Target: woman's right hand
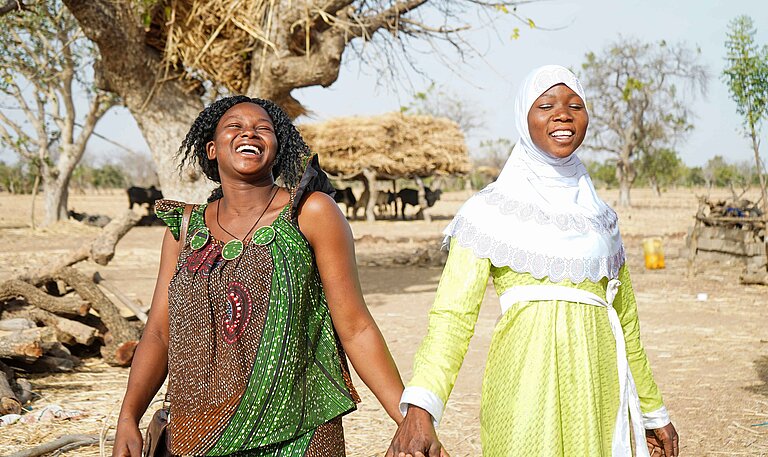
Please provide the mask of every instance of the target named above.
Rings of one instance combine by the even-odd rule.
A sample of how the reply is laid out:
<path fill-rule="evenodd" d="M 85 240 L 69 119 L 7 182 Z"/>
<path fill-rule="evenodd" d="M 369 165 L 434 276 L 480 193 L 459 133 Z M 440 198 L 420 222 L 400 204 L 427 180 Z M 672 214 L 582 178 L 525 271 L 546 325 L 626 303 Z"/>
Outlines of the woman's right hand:
<path fill-rule="evenodd" d="M 442 445 L 439 441 L 433 424 L 432 417 L 426 410 L 413 405 L 409 405 L 407 414 L 403 419 L 398 428 L 385 457 L 436 457 L 447 456 L 447 453 L 442 449 Z"/>
<path fill-rule="evenodd" d="M 137 423 L 133 420 L 128 419 L 118 420 L 117 429 L 113 448 L 112 457 L 141 457 L 142 453 L 143 439 Z"/>

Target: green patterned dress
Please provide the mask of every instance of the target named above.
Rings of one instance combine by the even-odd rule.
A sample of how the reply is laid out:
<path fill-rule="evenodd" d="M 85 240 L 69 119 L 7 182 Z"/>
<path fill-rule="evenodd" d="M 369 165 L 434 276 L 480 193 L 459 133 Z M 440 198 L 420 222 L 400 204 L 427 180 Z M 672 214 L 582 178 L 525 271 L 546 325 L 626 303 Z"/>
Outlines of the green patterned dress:
<path fill-rule="evenodd" d="M 302 196 L 311 190 L 333 191 L 314 159 L 308 167 L 300 186 L 291 192 L 291 200 L 272 224 L 258 229 L 239 257 L 228 261 L 221 256 L 223 244 L 209 235 L 206 243 L 189 243 L 196 235 L 203 241 L 205 204 L 195 206 L 190 219 L 187 238 L 178 260 L 177 269 L 169 287 L 169 356 L 170 442 L 172 454 L 203 456 L 314 456 L 335 457 L 344 456 L 344 441 L 340 417 L 353 410 L 358 399 L 350 380 L 344 354 L 335 332 L 311 247 L 298 228 L 297 212 Z M 178 240 L 184 205 L 180 202 L 162 200 L 155 205 L 157 213 Z"/>

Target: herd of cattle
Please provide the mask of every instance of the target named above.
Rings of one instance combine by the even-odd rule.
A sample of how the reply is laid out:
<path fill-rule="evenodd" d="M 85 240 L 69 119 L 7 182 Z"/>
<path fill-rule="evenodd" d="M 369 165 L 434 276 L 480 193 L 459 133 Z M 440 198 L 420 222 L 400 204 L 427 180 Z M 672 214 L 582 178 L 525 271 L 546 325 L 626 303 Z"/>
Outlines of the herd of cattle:
<path fill-rule="evenodd" d="M 420 207 L 419 201 L 418 190 L 414 189 L 406 188 L 395 193 L 390 191 L 378 192 L 376 198 L 376 202 L 374 208 L 379 218 L 394 218 L 399 217 L 405 220 L 405 209 L 408 204 L 414 207 Z M 342 189 L 337 190 L 334 198 L 337 203 L 344 203 L 346 210 L 348 219 L 357 219 L 359 209 L 363 208 L 363 217 L 364 219 L 369 197 L 368 191 L 364 191 L 360 198 L 356 198 L 351 188 L 347 187 Z M 432 207 L 440 198 L 442 191 L 438 189 L 433 191 L 429 187 L 425 187 L 425 196 L 427 207 Z"/>
<path fill-rule="evenodd" d="M 395 193 L 388 191 L 377 193 L 375 208 L 376 216 L 380 218 L 394 218 L 399 217 L 405 220 L 405 209 L 408 205 L 420 208 L 418 192 L 416 189 L 405 188 Z M 362 216 L 364 219 L 369 197 L 368 191 L 364 191 L 359 200 L 349 186 L 336 191 L 335 202 L 344 204 L 349 219 L 356 219 L 361 208 L 364 210 Z M 136 205 L 140 206 L 147 204 L 151 216 L 154 210 L 155 201 L 163 198 L 162 192 L 154 186 L 148 188 L 133 186 L 126 190 L 131 210 Z M 109 222 L 109 218 L 102 220 L 91 220 L 94 216 L 70 211 L 70 217 L 88 224 L 102 226 Z M 432 207 L 441 195 L 441 190 L 431 190 L 428 186 L 425 190 L 426 203 L 428 207 Z"/>

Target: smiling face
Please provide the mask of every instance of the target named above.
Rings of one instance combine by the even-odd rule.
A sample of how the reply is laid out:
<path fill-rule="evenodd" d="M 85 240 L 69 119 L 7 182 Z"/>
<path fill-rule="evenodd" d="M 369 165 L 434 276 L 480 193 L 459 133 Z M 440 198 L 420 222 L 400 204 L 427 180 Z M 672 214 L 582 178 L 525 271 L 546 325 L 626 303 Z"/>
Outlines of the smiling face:
<path fill-rule="evenodd" d="M 227 177 L 243 177 L 265 179 L 272 179 L 271 169 L 276 157 L 278 145 L 272 120 L 266 111 L 260 105 L 245 102 L 237 104 L 225 112 L 218 122 L 214 135 L 214 139 L 206 145 L 207 156 L 211 160 L 217 160 L 220 175 L 223 180 Z"/>
<path fill-rule="evenodd" d="M 565 84 L 559 84 L 550 88 L 537 98 L 530 109 L 527 117 L 528 127 L 532 141 L 540 149 L 557 158 L 565 158 L 571 155 L 582 143 L 585 137 L 589 119 L 583 99 Z"/>

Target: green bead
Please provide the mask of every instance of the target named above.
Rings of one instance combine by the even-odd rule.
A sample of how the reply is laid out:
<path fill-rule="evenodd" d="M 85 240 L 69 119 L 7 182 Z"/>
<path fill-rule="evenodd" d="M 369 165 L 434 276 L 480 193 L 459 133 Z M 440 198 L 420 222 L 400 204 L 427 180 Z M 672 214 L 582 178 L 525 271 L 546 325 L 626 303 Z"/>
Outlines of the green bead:
<path fill-rule="evenodd" d="M 222 257 L 226 260 L 232 260 L 238 257 L 242 254 L 244 247 L 243 242 L 237 239 L 233 239 L 226 243 L 223 248 L 221 253 Z"/>
<path fill-rule="evenodd" d="M 206 245 L 209 239 L 210 233 L 206 227 L 202 227 L 195 231 L 190 241 L 190 247 L 194 250 L 198 250 Z"/>
<path fill-rule="evenodd" d="M 275 239 L 276 233 L 275 229 L 271 226 L 264 226 L 255 231 L 252 237 L 252 243 L 259 246 L 263 246 L 269 244 Z"/>

